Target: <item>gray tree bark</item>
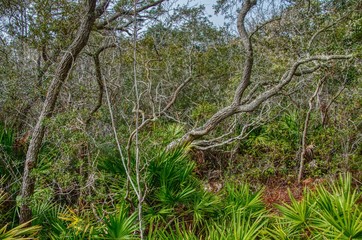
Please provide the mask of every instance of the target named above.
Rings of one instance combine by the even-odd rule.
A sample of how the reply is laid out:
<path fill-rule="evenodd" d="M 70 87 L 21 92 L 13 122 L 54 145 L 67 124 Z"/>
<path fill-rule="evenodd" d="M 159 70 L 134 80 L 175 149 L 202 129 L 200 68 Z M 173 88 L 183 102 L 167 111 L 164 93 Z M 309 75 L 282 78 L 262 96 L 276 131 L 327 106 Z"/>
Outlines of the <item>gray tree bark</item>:
<path fill-rule="evenodd" d="M 237 26 L 240 38 L 246 53 L 244 64 L 243 73 L 239 84 L 235 92 L 233 100 L 230 105 L 223 108 L 218 111 L 203 125 L 188 132 L 180 138 L 170 143 L 167 148 L 172 149 L 179 146 L 185 146 L 206 135 L 216 128 L 221 122 L 233 115 L 243 112 L 252 112 L 264 102 L 276 95 L 287 85 L 290 83 L 294 76 L 299 76 L 312 73 L 319 69 L 320 65 L 318 63 L 315 67 L 303 70 L 298 70 L 301 65 L 313 62 L 327 61 L 341 59 L 349 59 L 353 57 L 352 55 L 322 55 L 314 56 L 299 60 L 293 63 L 291 67 L 284 73 L 279 82 L 279 83 L 257 96 L 253 95 L 255 91 L 251 90 L 249 96 L 244 96 L 245 90 L 250 86 L 253 66 L 254 62 L 253 49 L 251 38 L 251 34 L 246 31 L 245 22 L 246 14 L 257 4 L 257 0 L 245 0 L 241 9 L 238 15 Z"/>
<path fill-rule="evenodd" d="M 35 180 L 31 173 L 32 169 L 36 167 L 38 155 L 43 139 L 45 131 L 44 120 L 52 116 L 55 105 L 57 99 L 63 84 L 67 78 L 72 66 L 80 52 L 87 44 L 92 28 L 96 28 L 100 23 L 96 24 L 96 19 L 101 17 L 109 6 L 111 0 L 101 0 L 96 8 L 97 0 L 84 0 L 84 5 L 85 12 L 75 38 L 64 54 L 56 69 L 55 75 L 48 89 L 41 113 L 33 130 L 26 157 L 24 169 L 21 193 L 20 220 L 21 223 L 28 222 L 32 218 L 31 210 L 29 205 L 31 197 L 34 191 Z M 158 5 L 166 0 L 157 0 L 159 1 L 152 2 L 132 11 L 119 10 L 111 16 L 104 22 L 104 26 L 112 22 L 125 15 L 130 15 L 141 12 Z"/>
<path fill-rule="evenodd" d="M 38 155 L 41 146 L 45 131 L 44 120 L 52 116 L 56 101 L 62 86 L 68 75 L 74 62 L 81 51 L 86 45 L 88 41 L 90 33 L 95 22 L 98 11 L 96 14 L 96 0 L 85 0 L 85 14 L 81 20 L 81 23 L 75 38 L 64 54 L 56 70 L 55 75 L 48 89 L 41 113 L 33 130 L 32 135 L 27 152 L 24 169 L 21 193 L 20 222 L 23 223 L 30 221 L 32 217 L 31 209 L 29 205 L 31 197 L 34 191 L 35 179 L 31 174 L 32 169 L 36 167 Z"/>

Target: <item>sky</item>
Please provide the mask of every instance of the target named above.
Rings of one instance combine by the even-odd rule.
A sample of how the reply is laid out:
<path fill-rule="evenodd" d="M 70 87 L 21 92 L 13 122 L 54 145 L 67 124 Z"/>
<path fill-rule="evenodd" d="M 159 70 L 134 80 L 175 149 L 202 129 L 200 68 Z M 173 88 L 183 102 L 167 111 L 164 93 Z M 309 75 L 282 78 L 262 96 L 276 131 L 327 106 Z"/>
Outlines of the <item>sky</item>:
<path fill-rule="evenodd" d="M 224 22 L 224 17 L 221 15 L 215 15 L 214 11 L 212 7 L 216 2 L 217 0 L 178 0 L 177 3 L 178 4 L 185 4 L 189 1 L 190 1 L 190 6 L 204 5 L 206 10 L 206 14 L 211 16 L 209 18 L 212 23 L 217 26 L 223 26 Z"/>
<path fill-rule="evenodd" d="M 190 7 L 191 6 L 203 5 L 205 6 L 206 14 L 211 17 L 209 17 L 210 21 L 215 25 L 219 27 L 222 27 L 226 21 L 223 15 L 216 15 L 212 6 L 216 4 L 217 0 L 175 0 L 176 4 L 181 4 L 179 5 L 185 4 L 189 2 Z M 273 12 L 274 10 L 278 11 L 279 7 L 283 5 L 283 0 L 273 0 L 269 1 L 265 1 L 262 3 L 257 5 L 259 6 L 259 10 L 255 10 L 256 14 L 264 14 Z M 268 15 L 262 15 L 266 18 L 264 20 L 268 20 Z M 253 15 L 252 11 L 250 14 Z M 256 11 L 260 11 L 261 12 L 256 12 Z"/>

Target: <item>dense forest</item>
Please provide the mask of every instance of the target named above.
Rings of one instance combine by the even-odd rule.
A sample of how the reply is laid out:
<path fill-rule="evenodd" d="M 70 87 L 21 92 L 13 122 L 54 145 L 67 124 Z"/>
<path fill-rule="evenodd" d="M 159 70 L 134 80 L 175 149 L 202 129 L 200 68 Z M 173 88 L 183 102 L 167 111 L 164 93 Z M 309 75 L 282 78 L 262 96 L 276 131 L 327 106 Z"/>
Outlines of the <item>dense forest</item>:
<path fill-rule="evenodd" d="M 213 6 L 214 13 L 226 18 L 222 27 L 211 22 L 204 6 L 191 1 L 163 0 L 0 0 L 0 239 L 270 239 L 362 239 L 362 0 L 216 0 Z"/>

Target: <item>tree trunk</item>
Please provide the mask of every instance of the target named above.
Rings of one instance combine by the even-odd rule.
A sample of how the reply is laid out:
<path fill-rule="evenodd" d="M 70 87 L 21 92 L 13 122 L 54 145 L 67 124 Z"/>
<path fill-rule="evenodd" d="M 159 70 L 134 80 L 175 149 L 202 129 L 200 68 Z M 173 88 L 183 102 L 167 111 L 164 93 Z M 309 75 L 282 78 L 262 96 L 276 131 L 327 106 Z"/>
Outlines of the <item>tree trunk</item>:
<path fill-rule="evenodd" d="M 168 150 L 176 148 L 174 147 L 184 146 L 190 144 L 206 135 L 212 131 L 223 121 L 233 115 L 243 112 L 252 112 L 265 101 L 278 94 L 283 88 L 285 86 L 291 82 L 293 76 L 299 76 L 312 73 L 319 69 L 320 65 L 318 63 L 315 67 L 302 70 L 297 69 L 302 65 L 314 61 L 327 61 L 335 59 L 348 59 L 352 57 L 352 55 L 333 55 L 327 56 L 323 55 L 319 56 L 314 56 L 294 62 L 290 69 L 286 71 L 280 80 L 280 82 L 257 96 L 254 96 L 254 91 L 250 91 L 249 96 L 244 96 L 245 91 L 247 90 L 251 83 L 252 72 L 254 63 L 254 53 L 251 39 L 251 35 L 247 31 L 245 25 L 245 19 L 250 10 L 257 4 L 257 0 L 245 0 L 238 15 L 237 22 L 237 27 L 242 44 L 246 52 L 242 77 L 238 86 L 235 92 L 233 100 L 230 105 L 223 108 L 218 111 L 203 125 L 197 128 L 191 130 L 179 139 L 172 142 L 167 146 Z"/>
<path fill-rule="evenodd" d="M 31 197 L 34 191 L 35 179 L 31 174 L 31 172 L 36 166 L 38 154 L 41 146 L 45 131 L 44 120 L 52 116 L 56 101 L 62 86 L 67 77 L 72 66 L 80 51 L 84 48 L 88 41 L 90 33 L 94 24 L 96 17 L 95 9 L 96 5 L 96 0 L 87 0 L 85 4 L 86 6 L 86 11 L 84 16 L 81 21 L 81 23 L 75 38 L 64 54 L 56 70 L 55 75 L 48 89 L 45 101 L 41 112 L 32 134 L 32 136 L 26 156 L 21 193 L 20 222 L 23 223 L 29 221 L 32 217 L 31 210 L 29 205 Z"/>

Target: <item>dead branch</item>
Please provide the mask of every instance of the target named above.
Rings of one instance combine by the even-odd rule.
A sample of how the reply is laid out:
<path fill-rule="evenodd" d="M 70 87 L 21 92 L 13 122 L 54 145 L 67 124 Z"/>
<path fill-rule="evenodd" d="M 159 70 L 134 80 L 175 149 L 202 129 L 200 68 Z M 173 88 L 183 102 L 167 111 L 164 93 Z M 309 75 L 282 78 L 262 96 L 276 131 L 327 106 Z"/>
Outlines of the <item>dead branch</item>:
<path fill-rule="evenodd" d="M 309 101 L 309 108 L 305 119 L 303 132 L 302 137 L 302 151 L 300 155 L 300 164 L 298 176 L 298 184 L 302 183 L 301 182 L 304 165 L 304 164 L 306 157 L 307 150 L 306 143 L 307 134 L 309 123 L 311 111 L 313 110 L 313 102 L 325 80 L 325 77 L 324 76 L 318 83 L 314 93 L 313 94 L 310 98 Z"/>
<path fill-rule="evenodd" d="M 86 128 L 87 128 L 94 115 L 99 109 L 102 105 L 104 88 L 104 84 L 103 84 L 101 68 L 100 64 L 99 55 L 105 50 L 111 48 L 116 47 L 116 44 L 108 44 L 110 45 L 105 45 L 100 48 L 92 55 L 95 67 L 97 84 L 98 84 L 99 93 L 98 95 L 97 104 L 93 109 L 88 116 L 88 117 L 85 122 L 85 124 Z"/>
<path fill-rule="evenodd" d="M 337 92 L 328 103 L 322 112 L 322 126 L 324 127 L 327 123 L 328 115 L 328 111 L 331 106 L 335 100 L 339 97 L 341 93 L 345 90 L 346 86 L 347 79 L 346 79 L 343 84 L 339 89 Z"/>
<path fill-rule="evenodd" d="M 138 127 L 138 128 L 133 131 L 130 135 L 129 139 L 128 140 L 127 148 L 130 152 L 130 148 L 131 147 L 134 136 L 136 133 L 136 131 L 140 131 L 141 130 L 148 124 L 155 121 L 161 116 L 165 114 L 172 105 L 173 105 L 182 89 L 194 78 L 190 77 L 189 77 L 179 85 L 173 93 L 170 100 L 166 106 L 159 112 L 152 117 L 152 118 L 145 119 Z M 129 157 L 130 155 L 130 153 L 129 152 Z"/>

